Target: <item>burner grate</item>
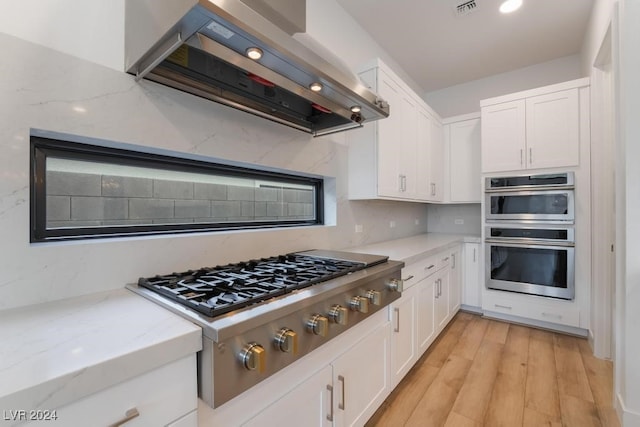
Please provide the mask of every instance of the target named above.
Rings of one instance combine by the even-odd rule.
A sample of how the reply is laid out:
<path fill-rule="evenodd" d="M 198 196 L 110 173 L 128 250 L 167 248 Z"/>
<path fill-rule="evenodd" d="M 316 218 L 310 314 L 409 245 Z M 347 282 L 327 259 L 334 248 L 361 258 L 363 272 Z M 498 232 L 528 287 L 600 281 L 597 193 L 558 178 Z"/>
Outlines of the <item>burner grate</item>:
<path fill-rule="evenodd" d="M 240 308 L 268 300 L 281 295 L 344 275 L 365 268 L 364 263 L 294 254 L 290 254 L 244 262 L 148 278 L 140 278 L 138 284 L 161 294 L 211 317 L 218 316 Z"/>

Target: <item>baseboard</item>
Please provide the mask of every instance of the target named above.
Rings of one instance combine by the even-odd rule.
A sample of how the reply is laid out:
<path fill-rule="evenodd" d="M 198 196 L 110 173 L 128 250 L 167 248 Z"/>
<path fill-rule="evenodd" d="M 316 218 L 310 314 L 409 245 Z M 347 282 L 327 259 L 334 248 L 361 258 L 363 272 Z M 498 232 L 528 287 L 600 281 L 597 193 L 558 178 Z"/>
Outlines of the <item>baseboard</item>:
<path fill-rule="evenodd" d="M 484 317 L 506 321 L 513 323 L 552 331 L 559 332 L 584 338 L 588 336 L 588 330 L 580 328 L 532 319 L 495 312 L 489 311 L 484 311 Z"/>
<path fill-rule="evenodd" d="M 466 304 L 461 304 L 460 307 L 460 311 L 469 312 L 469 313 L 482 315 L 483 311 L 481 307 L 465 305 Z"/>
<path fill-rule="evenodd" d="M 619 419 L 621 423 L 622 427 L 629 427 L 640 426 L 640 413 L 637 413 L 630 410 L 625 406 L 622 396 L 618 393 L 616 396 L 615 407 Z"/>

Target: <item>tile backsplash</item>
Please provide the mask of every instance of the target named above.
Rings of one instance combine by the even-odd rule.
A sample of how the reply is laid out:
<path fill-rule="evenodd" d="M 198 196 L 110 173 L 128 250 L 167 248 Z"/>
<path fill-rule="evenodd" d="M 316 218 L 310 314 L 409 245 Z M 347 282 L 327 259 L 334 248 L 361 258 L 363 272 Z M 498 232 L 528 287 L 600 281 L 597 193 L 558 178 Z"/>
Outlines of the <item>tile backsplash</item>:
<path fill-rule="evenodd" d="M 274 220 L 314 219 L 313 203 L 314 199 L 313 191 L 293 188 L 266 188 L 183 181 L 56 171 L 48 171 L 46 176 L 47 212 L 47 228 L 116 225 L 162 224 L 172 223 Z"/>
<path fill-rule="evenodd" d="M 133 76 L 0 33 L 0 48 L 4 54 L 0 94 L 3 124 L 0 128 L 0 243 L 0 310 L 8 309 L 124 287 L 139 277 L 216 265 L 307 249 L 341 249 L 425 232 L 427 228 L 427 205 L 380 201 L 349 201 L 347 193 L 348 147 L 341 133 L 315 138 L 306 134 L 224 106 L 147 81 L 136 82 Z M 30 244 L 29 140 L 35 128 L 55 138 L 64 135 L 78 136 L 78 142 L 93 138 L 117 143 L 127 150 L 139 147 L 161 154 L 180 153 L 197 159 L 243 165 L 251 164 L 267 170 L 287 171 L 325 177 L 325 217 L 328 225 L 318 226 L 220 232 Z M 47 181 L 54 189 L 56 180 L 64 180 L 67 191 L 57 191 L 47 202 L 57 221 L 94 221 L 107 224 L 129 221 L 147 222 L 162 211 L 162 221 L 183 221 L 216 214 L 226 218 L 257 216 L 277 217 L 308 214 L 307 195 L 299 192 L 284 192 L 239 187 L 234 184 L 183 186 L 166 177 L 152 181 L 87 170 L 82 178 L 59 175 Z"/>

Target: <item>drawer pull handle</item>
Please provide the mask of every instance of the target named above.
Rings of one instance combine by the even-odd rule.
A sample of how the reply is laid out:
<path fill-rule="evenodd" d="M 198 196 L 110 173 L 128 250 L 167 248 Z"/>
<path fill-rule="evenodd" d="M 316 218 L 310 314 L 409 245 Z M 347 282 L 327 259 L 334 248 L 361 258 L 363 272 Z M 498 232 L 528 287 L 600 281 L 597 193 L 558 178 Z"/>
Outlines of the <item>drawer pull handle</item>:
<path fill-rule="evenodd" d="M 328 421 L 333 421 L 334 416 L 333 397 L 333 389 L 332 385 L 327 385 L 327 391 L 328 389 L 330 395 L 329 397 L 330 407 L 330 411 L 326 418 L 327 418 Z"/>
<path fill-rule="evenodd" d="M 396 315 L 396 327 L 394 328 L 394 332 L 396 333 L 400 332 L 400 309 L 396 307 L 395 309 L 394 307 L 394 311 Z"/>
<path fill-rule="evenodd" d="M 138 410 L 134 407 L 126 411 L 125 416 L 126 417 L 117 422 L 110 425 L 109 427 L 119 427 L 123 425 L 129 421 L 139 416 L 140 414 Z"/>
<path fill-rule="evenodd" d="M 449 260 L 449 257 L 447 257 L 442 260 L 445 262 Z"/>
<path fill-rule="evenodd" d="M 410 280 L 414 278 L 414 275 L 410 275 L 410 276 L 404 279 L 402 279 L 404 282 L 405 280 L 405 282 Z"/>
<path fill-rule="evenodd" d="M 548 317 L 552 317 L 560 319 L 562 319 L 562 315 L 553 313 L 551 313 L 541 312 L 542 316 Z"/>
<path fill-rule="evenodd" d="M 432 264 L 427 267 L 425 267 L 425 270 L 429 270 L 435 267 L 435 264 Z"/>
<path fill-rule="evenodd" d="M 345 388 L 345 379 L 343 376 L 339 375 L 337 380 L 341 382 L 342 400 L 342 402 L 338 404 L 338 408 L 342 410 L 345 410 L 346 405 Z"/>
<path fill-rule="evenodd" d="M 513 308 L 510 306 L 501 305 L 497 304 L 495 304 L 493 305 L 497 308 L 501 308 L 510 310 Z"/>

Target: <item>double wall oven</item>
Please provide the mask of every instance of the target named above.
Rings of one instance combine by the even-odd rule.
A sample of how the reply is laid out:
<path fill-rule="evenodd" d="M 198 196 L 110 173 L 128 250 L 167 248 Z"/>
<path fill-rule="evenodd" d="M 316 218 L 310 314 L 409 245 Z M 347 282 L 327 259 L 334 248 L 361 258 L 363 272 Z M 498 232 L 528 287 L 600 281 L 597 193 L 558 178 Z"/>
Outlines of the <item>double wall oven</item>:
<path fill-rule="evenodd" d="M 505 177 L 485 178 L 485 280 L 487 288 L 571 300 L 575 297 L 575 226 L 574 173 L 562 173 Z"/>

